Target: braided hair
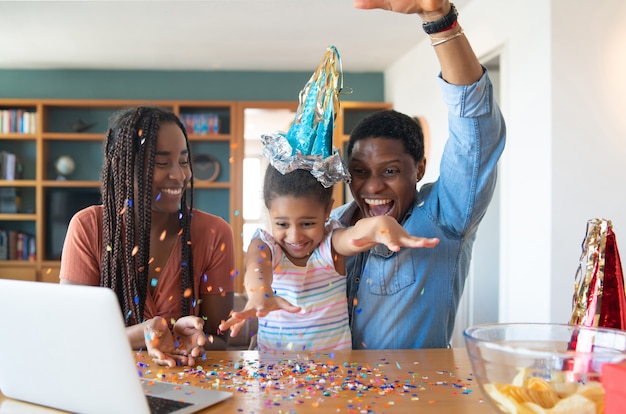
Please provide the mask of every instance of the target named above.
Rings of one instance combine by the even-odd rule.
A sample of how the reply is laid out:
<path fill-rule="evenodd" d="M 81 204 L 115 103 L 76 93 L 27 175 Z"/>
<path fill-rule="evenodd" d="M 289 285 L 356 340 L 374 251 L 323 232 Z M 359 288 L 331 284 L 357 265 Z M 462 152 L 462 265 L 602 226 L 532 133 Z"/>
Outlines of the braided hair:
<path fill-rule="evenodd" d="M 184 133 L 188 152 L 190 149 L 186 130 L 177 116 L 169 111 L 154 107 L 137 107 L 120 111 L 113 115 L 106 135 L 101 190 L 103 206 L 103 246 L 100 285 L 113 289 L 116 293 L 128 327 L 143 321 L 147 293 L 150 257 L 150 235 L 153 194 L 152 185 L 157 136 L 160 124 L 175 123 Z M 189 315 L 194 294 L 190 228 L 193 204 L 193 173 L 189 189 L 184 188 L 179 214 L 182 245 L 181 302 L 183 315 Z"/>

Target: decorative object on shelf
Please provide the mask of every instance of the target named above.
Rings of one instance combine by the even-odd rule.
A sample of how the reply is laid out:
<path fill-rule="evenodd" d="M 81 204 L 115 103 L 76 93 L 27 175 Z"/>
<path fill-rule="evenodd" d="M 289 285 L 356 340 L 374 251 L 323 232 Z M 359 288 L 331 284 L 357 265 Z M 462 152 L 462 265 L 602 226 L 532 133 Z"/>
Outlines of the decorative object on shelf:
<path fill-rule="evenodd" d="M 55 170 L 58 175 L 56 179 L 61 181 L 62 180 L 66 180 L 68 176 L 72 174 L 75 170 L 75 163 L 72 157 L 68 155 L 62 155 L 55 160 L 54 165 Z"/>
<path fill-rule="evenodd" d="M 88 123 L 79 118 L 74 122 L 71 124 L 71 128 L 73 132 L 80 133 L 85 132 L 97 124 L 97 122 Z"/>
<path fill-rule="evenodd" d="M 218 159 L 212 155 L 208 154 L 197 154 L 192 157 L 194 178 L 198 180 L 212 182 L 216 180 L 219 175 L 220 171 L 220 165 Z"/>
<path fill-rule="evenodd" d="M 184 124 L 188 134 L 197 135 L 212 135 L 221 133 L 220 120 L 218 113 L 189 113 L 187 114 L 181 114 L 179 117 L 182 123 Z"/>

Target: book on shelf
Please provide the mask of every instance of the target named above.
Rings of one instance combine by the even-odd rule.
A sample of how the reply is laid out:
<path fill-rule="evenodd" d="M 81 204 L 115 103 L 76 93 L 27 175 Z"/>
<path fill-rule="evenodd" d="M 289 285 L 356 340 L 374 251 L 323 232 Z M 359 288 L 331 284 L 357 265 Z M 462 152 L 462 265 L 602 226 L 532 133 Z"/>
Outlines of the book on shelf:
<path fill-rule="evenodd" d="M 8 235 L 8 231 L 6 230 L 0 229 L 0 260 L 8 260 L 9 254 L 8 248 L 9 244 Z"/>
<path fill-rule="evenodd" d="M 4 109 L 0 111 L 0 133 L 11 133 L 32 134 L 36 133 L 37 119 L 37 114 L 36 112 L 23 109 Z"/>
<path fill-rule="evenodd" d="M 17 189 L 14 187 L 0 187 L 0 214 L 14 214 L 18 212 L 17 204 L 18 205 L 17 199 L 18 201 Z"/>
<path fill-rule="evenodd" d="M 7 180 L 15 180 L 18 176 L 18 163 L 16 154 L 5 151 L 0 152 L 0 179 Z"/>
<path fill-rule="evenodd" d="M 16 238 L 15 257 L 11 259 L 14 260 L 23 260 L 24 254 L 24 233 L 20 232 L 17 232 Z"/>
<path fill-rule="evenodd" d="M 220 122 L 219 115 L 214 113 L 195 113 L 193 114 L 181 114 L 179 117 L 182 123 L 184 124 L 188 134 L 202 135 L 215 134 L 220 134 Z"/>
<path fill-rule="evenodd" d="M 36 259 L 36 239 L 33 235 L 28 235 L 28 245 L 26 253 L 27 255 L 26 260 L 33 261 L 37 260 Z"/>
<path fill-rule="evenodd" d="M 19 233 L 15 230 L 8 230 L 8 260 L 17 260 L 17 233 Z"/>

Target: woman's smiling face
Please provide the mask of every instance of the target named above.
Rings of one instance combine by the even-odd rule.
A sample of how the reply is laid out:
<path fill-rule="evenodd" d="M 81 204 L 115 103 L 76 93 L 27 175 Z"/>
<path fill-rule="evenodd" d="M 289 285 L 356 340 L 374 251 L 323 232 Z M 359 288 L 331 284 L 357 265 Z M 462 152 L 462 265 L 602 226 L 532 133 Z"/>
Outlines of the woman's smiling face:
<path fill-rule="evenodd" d="M 184 191 L 191 177 L 190 158 L 184 134 L 177 124 L 170 122 L 160 124 L 157 136 L 152 185 L 152 210 L 168 213 L 178 212 Z"/>
<path fill-rule="evenodd" d="M 413 157 L 406 152 L 402 142 L 397 139 L 373 138 L 366 138 L 355 142 L 348 165 L 352 180 L 350 186 L 353 196 L 361 211 L 365 217 L 384 215 L 389 215 L 400 221 L 415 200 L 416 194 L 416 183 L 423 177 L 425 169 L 425 158 L 416 163 Z"/>

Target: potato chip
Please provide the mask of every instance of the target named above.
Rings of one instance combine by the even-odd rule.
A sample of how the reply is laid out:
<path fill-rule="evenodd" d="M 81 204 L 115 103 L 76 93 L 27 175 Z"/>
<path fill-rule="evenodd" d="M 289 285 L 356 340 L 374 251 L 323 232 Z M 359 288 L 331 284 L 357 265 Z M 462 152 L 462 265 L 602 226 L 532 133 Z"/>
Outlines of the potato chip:
<path fill-rule="evenodd" d="M 553 408 L 548 411 L 551 414 L 570 414 L 574 413 L 579 414 L 596 414 L 596 405 L 590 400 L 576 393 L 575 393 L 559 401 Z"/>
<path fill-rule="evenodd" d="M 513 414 L 562 414 L 566 413 L 587 414 L 599 414 L 604 412 L 604 389 L 599 382 L 593 381 L 586 384 L 569 383 L 561 382 L 551 383 L 540 377 L 530 377 L 527 370 L 521 369 L 519 374 L 515 377 L 512 384 L 486 384 L 483 389 L 497 404 L 502 412 Z M 553 377 L 558 381 L 559 377 Z"/>

